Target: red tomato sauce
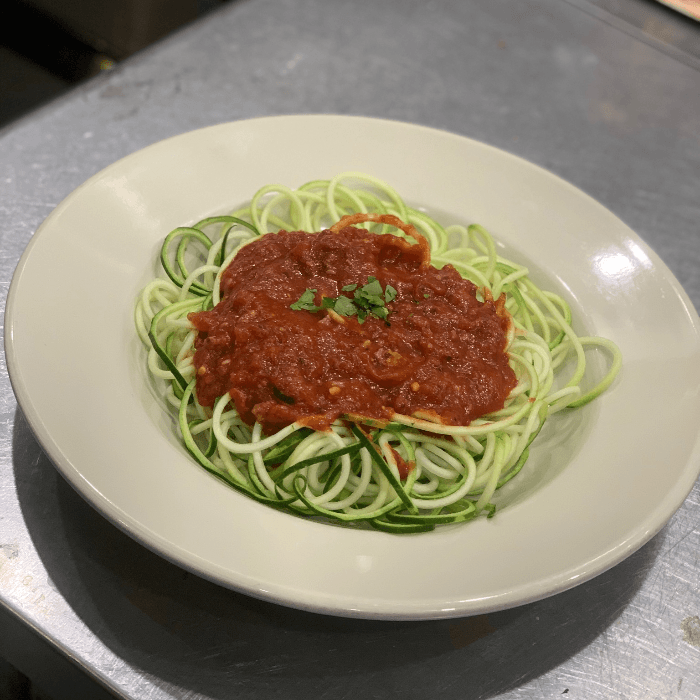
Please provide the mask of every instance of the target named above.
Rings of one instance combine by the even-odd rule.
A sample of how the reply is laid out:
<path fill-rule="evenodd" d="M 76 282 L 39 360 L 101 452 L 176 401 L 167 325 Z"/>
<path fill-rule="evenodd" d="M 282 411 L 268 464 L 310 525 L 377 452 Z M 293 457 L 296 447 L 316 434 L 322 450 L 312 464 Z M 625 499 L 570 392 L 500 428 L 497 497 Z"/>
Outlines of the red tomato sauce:
<path fill-rule="evenodd" d="M 439 418 L 446 424 L 466 425 L 479 416 L 500 409 L 517 382 L 506 352 L 506 336 L 510 321 L 501 300 L 477 300 L 475 285 L 463 278 L 451 265 L 438 269 L 428 264 L 426 248 L 390 234 L 375 234 L 349 226 L 336 233 L 281 232 L 265 235 L 244 246 L 224 272 L 221 281 L 222 300 L 214 309 L 189 315 L 199 332 L 194 360 L 197 371 L 197 397 L 202 406 L 212 406 L 216 398 L 228 392 L 242 419 L 249 424 L 260 421 L 266 434 L 299 420 L 316 429 L 325 429 L 340 416 L 353 413 L 388 421 L 396 413 L 412 415 L 418 412 Z M 397 290 L 396 298 L 385 305 L 389 311 L 386 321 L 370 315 L 360 324 L 356 316 L 339 316 L 327 310 L 313 312 L 289 308 L 308 289 L 316 289 L 315 304 L 320 306 L 322 297 L 354 296 L 341 288 L 353 284 L 363 287 L 371 276 Z"/>

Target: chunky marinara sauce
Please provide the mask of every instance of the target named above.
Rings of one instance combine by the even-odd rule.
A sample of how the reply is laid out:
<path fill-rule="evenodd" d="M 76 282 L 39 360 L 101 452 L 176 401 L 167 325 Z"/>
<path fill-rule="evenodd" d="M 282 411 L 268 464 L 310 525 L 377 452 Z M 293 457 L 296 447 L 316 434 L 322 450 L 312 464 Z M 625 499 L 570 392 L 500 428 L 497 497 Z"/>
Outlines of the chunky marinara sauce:
<path fill-rule="evenodd" d="M 189 315 L 199 332 L 194 360 L 197 371 L 197 397 L 202 406 L 212 406 L 215 399 L 228 391 L 242 419 L 250 425 L 258 419 L 267 433 L 299 420 L 316 429 L 325 429 L 340 415 L 351 413 L 387 420 L 395 413 L 439 417 L 444 423 L 465 425 L 481 415 L 500 409 L 517 382 L 506 352 L 506 334 L 510 323 L 501 301 L 478 301 L 475 286 L 449 265 L 437 270 L 429 264 L 427 248 L 390 234 L 379 235 L 348 226 L 337 233 L 327 230 L 318 233 L 286 232 L 265 235 L 242 248 L 221 278 L 222 301 L 213 309 Z M 289 308 L 308 289 L 316 289 L 315 304 L 320 306 L 322 297 L 349 296 L 341 287 L 353 284 L 363 287 L 371 276 L 397 290 L 396 298 L 385 306 L 390 310 L 386 321 L 370 315 L 360 324 L 355 316 L 339 316 L 326 310 L 314 312 Z"/>

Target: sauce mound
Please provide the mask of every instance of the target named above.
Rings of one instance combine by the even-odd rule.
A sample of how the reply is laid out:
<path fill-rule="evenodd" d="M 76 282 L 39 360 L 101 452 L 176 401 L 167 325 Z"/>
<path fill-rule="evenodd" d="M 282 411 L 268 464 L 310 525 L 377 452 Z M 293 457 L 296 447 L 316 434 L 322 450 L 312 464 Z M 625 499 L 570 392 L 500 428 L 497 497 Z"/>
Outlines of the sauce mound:
<path fill-rule="evenodd" d="M 282 231 L 262 236 L 242 248 L 221 277 L 221 302 L 209 311 L 194 313 L 189 317 L 199 332 L 194 360 L 197 371 L 197 397 L 202 406 L 212 406 L 216 398 L 228 392 L 242 419 L 250 425 L 259 420 L 266 434 L 299 420 L 314 429 L 323 430 L 342 414 L 356 414 L 389 421 L 394 413 L 437 417 L 446 424 L 466 425 L 479 416 L 500 409 L 517 382 L 506 352 L 506 336 L 510 322 L 501 300 L 478 300 L 475 286 L 449 265 L 439 269 L 429 265 L 427 248 L 391 234 L 376 234 L 349 226 L 337 232 L 327 230 L 316 233 Z M 386 321 L 370 314 L 360 323 L 357 316 L 341 316 L 330 310 L 309 311 L 290 309 L 308 289 L 314 289 L 314 305 L 321 306 L 323 297 L 353 296 L 352 291 L 343 291 L 343 287 L 366 285 L 370 276 L 397 291 L 394 299 L 386 303 Z"/>

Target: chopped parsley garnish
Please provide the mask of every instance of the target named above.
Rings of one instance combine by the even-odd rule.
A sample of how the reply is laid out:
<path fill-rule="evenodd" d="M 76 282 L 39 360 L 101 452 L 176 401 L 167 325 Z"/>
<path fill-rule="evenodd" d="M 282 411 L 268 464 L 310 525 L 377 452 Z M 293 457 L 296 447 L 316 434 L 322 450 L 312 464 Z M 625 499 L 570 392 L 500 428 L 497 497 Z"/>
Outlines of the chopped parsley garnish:
<path fill-rule="evenodd" d="M 345 296 L 341 295 L 336 299 L 333 307 L 334 311 L 340 315 L 345 316 L 351 316 L 358 312 L 351 299 Z"/>
<path fill-rule="evenodd" d="M 316 307 L 314 303 L 314 297 L 317 290 L 307 288 L 305 291 L 297 301 L 290 305 L 290 308 L 294 310 L 305 310 L 313 312 L 319 310 L 319 307 Z"/>
<path fill-rule="evenodd" d="M 331 309 L 339 315 L 348 317 L 356 315 L 359 323 L 363 323 L 368 315 L 372 315 L 388 323 L 389 309 L 385 306 L 397 297 L 397 290 L 389 284 L 383 290 L 379 281 L 374 276 L 369 276 L 365 285 L 358 288 L 358 284 L 352 284 L 342 287 L 343 292 L 354 292 L 352 298 L 342 294 L 335 298 L 327 297 L 322 298 L 321 306 L 315 305 L 314 298 L 317 290 L 307 288 L 297 301 L 289 306 L 294 310 L 303 310 L 314 313 L 323 309 Z"/>

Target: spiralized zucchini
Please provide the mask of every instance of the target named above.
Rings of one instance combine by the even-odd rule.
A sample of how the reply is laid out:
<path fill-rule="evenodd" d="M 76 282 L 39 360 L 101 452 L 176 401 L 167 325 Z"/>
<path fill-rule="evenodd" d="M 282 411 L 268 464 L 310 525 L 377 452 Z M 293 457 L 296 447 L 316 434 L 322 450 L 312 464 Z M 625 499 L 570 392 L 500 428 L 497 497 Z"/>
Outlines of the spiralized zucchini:
<path fill-rule="evenodd" d="M 201 466 L 256 501 L 303 516 L 316 516 L 342 523 L 367 523 L 380 530 L 395 533 L 423 532 L 442 524 L 463 522 L 496 512 L 491 500 L 494 492 L 518 474 L 528 458 L 529 447 L 548 417 L 561 410 L 577 408 L 594 399 L 612 383 L 621 365 L 621 355 L 613 341 L 596 337 L 578 337 L 571 327 L 571 310 L 563 298 L 532 283 L 527 268 L 499 256 L 491 236 L 480 225 L 445 227 L 422 212 L 408 206 L 390 186 L 362 173 L 344 173 L 328 181 L 312 181 L 295 190 L 272 184 L 256 192 L 249 205 L 228 216 L 211 217 L 171 232 L 162 245 L 161 260 L 166 277 L 155 279 L 140 292 L 135 309 L 136 330 L 148 351 L 148 370 L 165 386 L 164 397 L 175 413 L 186 449 Z M 513 321 L 508 353 L 518 380 L 503 409 L 462 426 L 446 425 L 418 416 L 396 415 L 390 424 L 348 415 L 321 433 L 295 423 L 272 435 L 264 436 L 260 425 L 245 425 L 225 394 L 218 399 L 212 411 L 197 404 L 195 387 L 194 346 L 197 333 L 187 314 L 208 309 L 220 302 L 219 277 L 241 247 L 264 233 L 286 229 L 313 232 L 328 228 L 345 215 L 358 212 L 394 215 L 415 227 L 429 242 L 433 266 L 451 265 L 496 300 L 503 292 Z M 585 346 L 598 346 L 608 351 L 611 359 L 606 376 L 586 394 L 580 388 L 586 370 Z M 414 468 L 401 480 L 396 455 Z M 365 224 L 378 234 L 390 231 L 387 225 Z M 571 374 L 564 383 L 558 375 Z"/>

